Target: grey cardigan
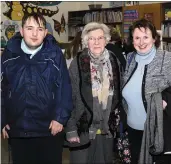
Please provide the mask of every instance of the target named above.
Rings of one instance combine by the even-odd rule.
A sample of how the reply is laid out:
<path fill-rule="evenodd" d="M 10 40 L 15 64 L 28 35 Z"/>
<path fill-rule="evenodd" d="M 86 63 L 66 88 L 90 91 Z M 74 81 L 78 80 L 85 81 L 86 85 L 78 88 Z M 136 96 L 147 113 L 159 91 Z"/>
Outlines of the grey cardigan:
<path fill-rule="evenodd" d="M 156 54 L 152 62 L 145 66 L 144 74 L 142 84 L 142 97 L 144 106 L 147 113 L 149 112 L 146 110 L 150 109 L 152 95 L 158 92 L 160 93 L 165 89 L 171 86 L 171 52 L 164 51 L 160 50 L 157 50 Z M 133 52 L 128 54 L 126 68 L 123 78 L 122 89 L 126 85 L 131 78 L 136 69 L 138 64 L 135 60 L 135 54 L 137 54 Z M 123 106 L 126 113 L 127 113 L 128 107 L 126 102 L 124 98 L 123 99 Z M 124 120 L 123 120 L 123 121 L 127 122 Z"/>
<path fill-rule="evenodd" d="M 139 163 L 137 164 L 152 164 L 152 155 L 157 155 L 163 152 L 164 147 L 163 130 L 163 113 L 162 100 L 162 96 L 160 92 L 152 94 L 151 98 L 151 102 L 149 107 L 147 110 L 147 118 L 145 124 L 142 141 L 140 154 Z"/>
<path fill-rule="evenodd" d="M 157 50 L 156 54 L 152 62 L 147 65 L 145 65 L 145 70 L 142 83 L 142 94 L 143 102 L 146 110 L 147 112 L 147 107 L 150 103 L 150 98 L 152 93 L 155 93 L 159 91 L 162 92 L 162 91 L 170 86 L 171 86 L 171 52 L 164 51 L 160 50 Z M 138 63 L 135 60 L 135 54 L 136 53 L 132 52 L 128 54 L 127 61 L 126 69 L 124 74 L 123 78 L 122 89 L 126 85 L 135 71 Z M 127 113 L 127 105 L 125 100 L 123 98 L 123 103 L 125 112 Z"/>

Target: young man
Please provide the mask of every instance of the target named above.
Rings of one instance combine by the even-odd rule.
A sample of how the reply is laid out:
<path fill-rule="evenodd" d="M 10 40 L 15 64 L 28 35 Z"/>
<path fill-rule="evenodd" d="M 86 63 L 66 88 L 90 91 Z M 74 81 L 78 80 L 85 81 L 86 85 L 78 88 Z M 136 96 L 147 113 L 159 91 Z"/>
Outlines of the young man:
<path fill-rule="evenodd" d="M 13 164 L 62 164 L 62 151 L 64 136 L 63 127 L 66 123 L 70 115 L 72 108 L 72 103 L 71 86 L 68 72 L 65 59 L 64 58 L 61 50 L 57 45 L 53 35 L 47 35 L 46 22 L 42 15 L 32 14 L 23 17 L 21 30 L 14 37 L 10 39 L 2 55 L 1 64 L 1 76 L 2 118 L 2 132 L 4 138 L 9 138 L 10 144 L 12 151 Z"/>

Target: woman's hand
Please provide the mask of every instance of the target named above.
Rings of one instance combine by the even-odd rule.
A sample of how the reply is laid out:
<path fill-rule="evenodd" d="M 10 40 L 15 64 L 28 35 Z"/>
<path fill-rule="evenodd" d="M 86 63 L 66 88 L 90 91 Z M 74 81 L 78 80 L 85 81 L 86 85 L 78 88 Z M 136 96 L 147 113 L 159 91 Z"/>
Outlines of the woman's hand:
<path fill-rule="evenodd" d="M 163 99 L 162 103 L 163 101 L 163 110 L 165 110 L 165 109 L 167 105 L 167 104 Z"/>
<path fill-rule="evenodd" d="M 68 138 L 68 142 L 73 143 L 80 143 L 80 138 L 78 137 L 73 137 L 69 139 Z"/>

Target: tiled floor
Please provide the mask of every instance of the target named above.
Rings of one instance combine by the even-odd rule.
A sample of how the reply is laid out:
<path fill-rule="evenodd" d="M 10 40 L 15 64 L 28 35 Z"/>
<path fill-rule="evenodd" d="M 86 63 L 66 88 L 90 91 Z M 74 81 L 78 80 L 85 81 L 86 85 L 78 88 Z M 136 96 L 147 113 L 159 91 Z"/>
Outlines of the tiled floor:
<path fill-rule="evenodd" d="M 64 148 L 63 151 L 63 164 L 69 164 L 69 149 L 68 148 Z"/>
<path fill-rule="evenodd" d="M 9 164 L 9 159 L 10 161 L 9 156 L 10 158 L 9 154 L 7 140 L 3 140 L 1 137 L 1 164 Z"/>

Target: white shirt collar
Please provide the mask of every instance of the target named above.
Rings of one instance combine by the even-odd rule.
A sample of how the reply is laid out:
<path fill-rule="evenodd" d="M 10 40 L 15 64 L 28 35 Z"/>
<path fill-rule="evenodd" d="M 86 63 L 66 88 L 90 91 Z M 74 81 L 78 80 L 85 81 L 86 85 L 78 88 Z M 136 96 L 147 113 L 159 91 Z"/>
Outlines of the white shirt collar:
<path fill-rule="evenodd" d="M 42 48 L 43 44 L 43 43 L 36 49 L 35 50 L 29 49 L 29 48 L 26 44 L 24 40 L 25 39 L 22 39 L 21 44 L 21 49 L 27 54 L 31 54 L 30 57 L 31 60 L 35 54 Z"/>

